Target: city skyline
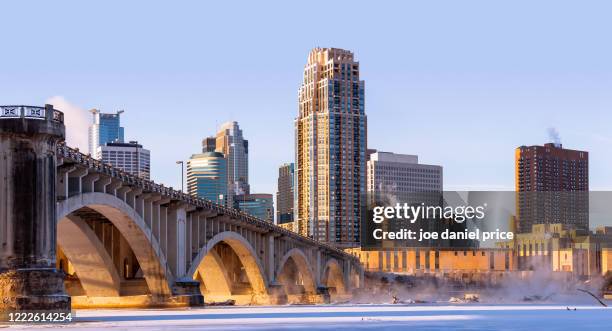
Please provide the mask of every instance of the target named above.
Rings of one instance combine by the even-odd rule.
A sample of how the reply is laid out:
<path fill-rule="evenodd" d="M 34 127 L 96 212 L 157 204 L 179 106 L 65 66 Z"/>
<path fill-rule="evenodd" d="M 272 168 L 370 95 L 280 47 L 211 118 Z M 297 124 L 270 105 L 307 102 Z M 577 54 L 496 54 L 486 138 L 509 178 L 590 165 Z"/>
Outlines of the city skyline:
<path fill-rule="evenodd" d="M 0 1 L 4 29 L 0 29 L 4 47 L 0 69 L 0 326 L 36 329 L 77 329 L 132 328 L 231 330 L 448 329 L 606 329 L 612 322 L 612 63 L 610 1 L 522 0 L 495 2 L 484 0 L 382 1 L 312 0 L 307 3 L 280 1 L 95 1 Z"/>
<path fill-rule="evenodd" d="M 435 11 L 434 6 L 417 4 L 372 8 L 347 9 L 358 17 L 382 11 L 399 19 L 363 23 L 353 35 L 324 35 L 325 28 L 303 29 L 290 23 L 308 12 L 283 16 L 275 23 L 264 21 L 245 32 L 231 28 L 219 37 L 210 35 L 210 42 L 198 46 L 190 42 L 197 32 L 219 23 L 213 14 L 210 22 L 184 19 L 177 28 L 168 23 L 161 31 L 148 21 L 139 22 L 166 41 L 171 40 L 179 30 L 186 32 L 159 53 L 156 40 L 144 38 L 135 32 L 124 35 L 119 25 L 91 26 L 85 18 L 72 16 L 70 8 L 61 3 L 39 5 L 57 17 L 54 26 L 41 28 L 42 16 L 34 11 L 31 26 L 25 27 L 20 39 L 6 34 L 7 43 L 17 46 L 36 43 L 43 49 L 62 49 L 66 51 L 35 58 L 9 53 L 1 65 L 0 94 L 5 103 L 39 104 L 49 101 L 62 110 L 69 108 L 66 103 L 80 108 L 82 119 L 67 111 L 67 125 L 88 125 L 90 117 L 86 109 L 97 108 L 110 113 L 124 108 L 123 125 L 130 128 L 126 140 L 137 140 L 152 150 L 152 175 L 158 182 L 180 188 L 180 173 L 174 163 L 178 159 L 185 160 L 199 149 L 201 139 L 227 120 L 238 120 L 250 139 L 250 181 L 254 191 L 275 193 L 277 165 L 293 161 L 293 139 L 279 139 L 275 137 L 292 137 L 297 95 L 304 56 L 313 46 L 338 47 L 352 50 L 362 64 L 361 69 L 368 82 L 366 97 L 369 118 L 368 147 L 407 154 L 418 154 L 425 163 L 443 165 L 445 169 L 445 189 L 513 189 L 513 151 L 517 146 L 547 143 L 547 128 L 557 127 L 565 147 L 590 151 L 590 181 L 592 190 L 612 189 L 612 175 L 605 168 L 612 160 L 609 152 L 612 142 L 607 125 L 612 118 L 611 80 L 610 47 L 601 42 L 609 25 L 602 10 L 594 12 L 584 7 L 549 2 L 532 5 L 530 13 L 519 12 L 516 8 L 505 8 L 504 15 L 481 16 L 471 10 L 485 4 L 450 4 L 431 25 L 417 14 Z M 129 4 L 116 16 L 119 22 L 132 21 L 139 6 Z M 181 46 L 187 49 L 174 57 L 175 61 L 160 61 L 170 55 L 168 49 Z M 102 31 L 113 38 L 87 38 L 77 47 L 75 43 L 84 36 L 98 36 Z M 246 13 L 258 12 L 256 8 L 250 8 L 236 18 L 255 23 Z M 161 7 L 151 6 L 151 17 L 162 17 Z M 87 151 L 86 137 L 75 138 L 82 151 Z M 264 51 L 282 42 L 274 57 Z M 270 35 L 265 43 L 257 44 L 255 35 Z M 522 26 L 509 23 L 513 16 L 521 16 Z M 38 79 L 42 73 L 54 81 L 50 85 Z M 210 47 L 224 47 L 225 52 L 204 52 Z M 269 33 L 285 23 L 287 32 Z M 207 9 L 223 11 L 229 8 L 215 4 Z M 130 45 L 134 39 L 141 40 L 141 50 Z M 26 9 L 18 5 L 9 5 L 15 13 Z M 277 9 L 282 13 L 292 12 L 289 7 Z M 411 21 L 398 18 L 409 12 Z M 576 20 L 580 23 L 571 26 L 565 23 Z M 130 52 L 114 51 L 122 46 Z M 547 15 L 552 6 L 556 15 Z M 77 31 L 72 28 L 75 24 L 83 27 Z M 83 53 L 83 48 L 97 51 Z M 74 141 L 69 128 L 68 139 Z M 66 36 L 59 40 L 54 35 Z"/>

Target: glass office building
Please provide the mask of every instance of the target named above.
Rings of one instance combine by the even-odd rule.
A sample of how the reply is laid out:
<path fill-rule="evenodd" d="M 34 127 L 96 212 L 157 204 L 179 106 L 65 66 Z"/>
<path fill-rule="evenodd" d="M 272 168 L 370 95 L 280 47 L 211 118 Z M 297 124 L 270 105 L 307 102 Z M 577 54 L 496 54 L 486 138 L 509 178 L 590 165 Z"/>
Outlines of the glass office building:
<path fill-rule="evenodd" d="M 124 111 L 119 111 L 115 113 L 103 113 L 96 109 L 92 109 L 91 112 L 93 116 L 93 123 L 89 128 L 89 153 L 95 158 L 98 147 L 105 145 L 108 143 L 124 143 L 124 129 L 120 124 L 120 116 Z"/>
<path fill-rule="evenodd" d="M 227 178 L 227 167 L 226 160 L 223 154 L 218 152 L 205 152 L 207 153 L 195 154 L 187 161 L 187 184 L 189 194 L 215 202 L 227 206 L 228 189 Z"/>
<path fill-rule="evenodd" d="M 272 194 L 261 194 L 253 194 L 239 195 L 234 197 L 234 207 L 237 208 L 246 213 L 269 222 L 273 222 L 274 215 L 273 198 Z"/>

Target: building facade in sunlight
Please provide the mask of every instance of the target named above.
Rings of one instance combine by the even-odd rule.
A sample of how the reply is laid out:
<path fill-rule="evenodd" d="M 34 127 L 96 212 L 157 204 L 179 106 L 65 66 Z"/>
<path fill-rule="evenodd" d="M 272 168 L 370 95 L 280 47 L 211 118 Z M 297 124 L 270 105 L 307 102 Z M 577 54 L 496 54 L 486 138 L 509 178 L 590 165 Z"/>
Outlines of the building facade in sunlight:
<path fill-rule="evenodd" d="M 360 222 L 365 205 L 366 153 L 366 120 L 364 94 L 365 82 L 359 78 L 360 68 L 351 51 L 334 48 L 315 48 L 310 53 L 303 72 L 303 80 L 298 92 L 299 110 L 295 123 L 295 142 L 296 146 L 295 173 L 297 186 L 295 218 L 299 232 L 316 240 L 329 243 L 341 247 L 349 247 L 357 245 L 360 239 Z"/>
<path fill-rule="evenodd" d="M 227 165 L 228 201 L 229 205 L 232 205 L 232 200 L 235 195 L 242 195 L 250 193 L 248 173 L 248 152 L 249 154 L 248 141 L 243 137 L 243 133 L 236 121 L 232 121 L 222 124 L 216 135 L 216 147 L 215 151 L 221 153 L 225 156 Z M 203 141 L 203 147 L 207 148 Z"/>
<path fill-rule="evenodd" d="M 547 224 L 560 223 L 585 231 L 589 230 L 589 192 L 588 152 L 584 151 L 566 149 L 559 143 L 548 143 L 543 146 L 521 146 L 516 149 L 515 154 L 517 205 L 517 232 L 531 232 L 533 224 Z"/>

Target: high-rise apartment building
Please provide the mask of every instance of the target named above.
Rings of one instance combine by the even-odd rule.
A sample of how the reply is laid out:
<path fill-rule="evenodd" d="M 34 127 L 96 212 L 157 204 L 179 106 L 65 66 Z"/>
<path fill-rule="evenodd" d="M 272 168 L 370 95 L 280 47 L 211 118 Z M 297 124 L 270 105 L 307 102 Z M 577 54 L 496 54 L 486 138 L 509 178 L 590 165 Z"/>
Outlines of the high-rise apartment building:
<path fill-rule="evenodd" d="M 531 232 L 533 224 L 561 224 L 583 230 L 588 230 L 589 224 L 589 211 L 588 192 L 589 188 L 588 165 L 588 152 L 584 151 L 564 149 L 560 143 L 548 143 L 543 146 L 521 146 L 516 149 L 515 155 L 517 205 L 517 231 L 522 233 Z"/>
<path fill-rule="evenodd" d="M 127 172 L 145 179 L 150 179 L 150 151 L 146 149 L 136 141 L 131 141 L 127 143 L 119 142 L 108 142 L 103 145 L 97 147 L 94 157 L 104 162 Z"/>
<path fill-rule="evenodd" d="M 187 162 L 187 185 L 189 194 L 212 201 L 219 204 L 227 206 L 228 187 L 227 182 L 227 167 L 226 160 L 223 154 L 218 152 L 207 152 L 199 154 L 194 154 Z"/>
<path fill-rule="evenodd" d="M 93 116 L 93 122 L 89 129 L 88 135 L 89 143 L 89 153 L 95 157 L 98 147 L 106 144 L 112 142 L 124 143 L 124 129 L 120 124 L 120 115 L 124 111 L 119 111 L 115 113 L 102 113 L 96 109 L 92 109 L 91 112 Z"/>
<path fill-rule="evenodd" d="M 279 167 L 278 183 L 276 199 L 276 220 L 277 224 L 282 224 L 294 221 L 294 163 L 286 163 Z"/>
<path fill-rule="evenodd" d="M 231 206 L 231 200 L 234 195 L 240 195 L 249 194 L 250 190 L 248 182 L 248 141 L 244 139 L 242 131 L 236 121 L 223 123 L 216 135 L 216 151 L 221 153 L 226 157 L 227 166 L 228 200 Z"/>
<path fill-rule="evenodd" d="M 315 48 L 310 53 L 303 72 L 303 80 L 298 94 L 299 102 L 299 112 L 295 121 L 296 143 L 295 169 L 296 183 L 296 219 L 299 232 L 316 240 L 342 247 L 356 246 L 360 239 L 360 220 L 364 217 L 366 178 L 366 121 L 364 95 L 364 83 L 359 76 L 359 63 L 355 61 L 353 53 L 347 50 L 332 48 Z"/>

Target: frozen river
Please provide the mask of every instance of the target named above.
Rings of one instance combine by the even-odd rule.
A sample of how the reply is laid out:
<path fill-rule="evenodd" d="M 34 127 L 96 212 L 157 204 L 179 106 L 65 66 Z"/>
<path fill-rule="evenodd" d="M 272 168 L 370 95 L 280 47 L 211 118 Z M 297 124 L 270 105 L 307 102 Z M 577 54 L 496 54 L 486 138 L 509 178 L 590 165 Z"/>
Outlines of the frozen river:
<path fill-rule="evenodd" d="M 489 305 L 464 304 L 460 305 L 331 305 L 307 306 L 241 307 L 214 307 L 170 310 L 136 309 L 108 310 L 76 310 L 76 320 L 72 323 L 59 326 L 64 329 L 75 330 L 96 330 L 102 328 L 111 328 L 117 330 L 309 330 L 517 330 L 531 329 L 562 330 L 610 330 L 612 323 L 612 308 L 605 308 L 601 306 L 521 305 Z M 50 325 L 36 325 L 36 327 L 28 326 L 11 326 L 17 329 L 49 329 Z"/>

